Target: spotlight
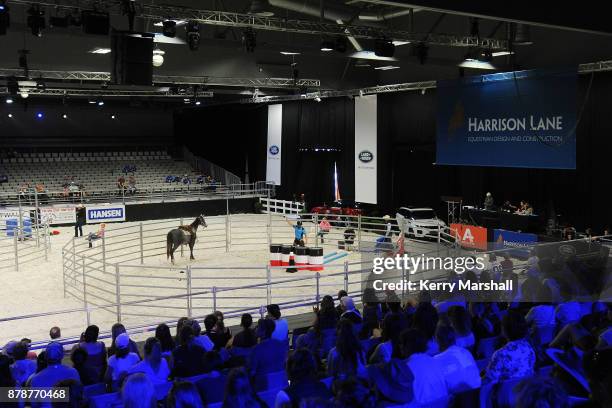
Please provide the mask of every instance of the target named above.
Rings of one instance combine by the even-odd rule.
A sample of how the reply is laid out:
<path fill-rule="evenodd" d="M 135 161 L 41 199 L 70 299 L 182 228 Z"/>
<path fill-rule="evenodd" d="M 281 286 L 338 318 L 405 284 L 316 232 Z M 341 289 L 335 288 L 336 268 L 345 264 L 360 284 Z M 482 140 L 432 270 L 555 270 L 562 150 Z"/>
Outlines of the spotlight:
<path fill-rule="evenodd" d="M 104 101 L 98 101 L 97 104 L 99 106 L 103 106 L 104 105 Z"/>
<path fill-rule="evenodd" d="M 269 17 L 274 16 L 274 12 L 270 9 L 270 5 L 268 0 L 252 0 L 249 10 L 249 14 L 254 14 L 263 17 Z"/>
<path fill-rule="evenodd" d="M 334 43 L 328 40 L 323 40 L 321 43 L 320 50 L 324 52 L 330 52 L 334 50 Z"/>
<path fill-rule="evenodd" d="M 43 36 L 42 35 L 42 30 L 46 27 L 45 22 L 45 11 L 41 10 L 39 5 L 32 5 L 28 10 L 27 25 L 31 30 L 32 35 L 39 37 Z"/>
<path fill-rule="evenodd" d="M 256 47 L 256 35 L 252 28 L 249 27 L 243 31 L 243 36 L 242 38 L 244 46 L 246 51 L 250 53 L 254 52 Z"/>
<path fill-rule="evenodd" d="M 42 119 L 43 118 L 43 114 L 39 112 L 39 113 L 36 114 L 36 116 L 38 119 Z"/>
<path fill-rule="evenodd" d="M 10 25 L 10 19 L 9 10 L 8 6 L 4 5 L 4 0 L 0 5 L 0 35 L 6 35 L 8 29 Z"/>
<path fill-rule="evenodd" d="M 176 21 L 172 20 L 166 20 L 162 22 L 163 30 L 163 35 L 167 37 L 174 38 L 176 35 Z"/>
<path fill-rule="evenodd" d="M 198 106 L 201 105 L 201 101 L 196 101 L 195 104 L 196 105 Z"/>
<path fill-rule="evenodd" d="M 28 94 L 27 90 L 21 90 L 20 92 L 20 96 L 24 99 L 28 98 L 29 96 L 29 92 Z"/>
<path fill-rule="evenodd" d="M 8 118 L 12 118 L 13 116 L 13 115 L 9 113 L 8 116 Z"/>
<path fill-rule="evenodd" d="M 187 40 L 190 50 L 195 51 L 199 49 L 200 41 L 200 29 L 198 21 L 189 21 L 186 26 Z"/>
<path fill-rule="evenodd" d="M 159 67 L 164 63 L 164 59 L 165 51 L 162 50 L 156 47 L 153 51 L 152 63 L 154 67 Z"/>
<path fill-rule="evenodd" d="M 322 100 L 320 96 L 317 96 L 313 99 L 317 102 L 321 102 Z"/>
<path fill-rule="evenodd" d="M 393 57 L 395 50 L 395 45 L 393 45 L 392 41 L 382 38 L 384 39 L 379 39 L 375 41 L 374 51 L 376 56 L 383 57 L 389 57 L 387 58 Z"/>
<path fill-rule="evenodd" d="M 67 114 L 64 114 L 62 115 L 63 119 L 67 119 L 68 118 Z"/>
<path fill-rule="evenodd" d="M 421 94 L 424 95 L 425 95 L 426 91 L 426 88 L 424 88 L 421 90 Z"/>
<path fill-rule="evenodd" d="M 112 120 L 116 119 L 116 115 L 111 115 L 111 119 L 114 119 Z"/>
<path fill-rule="evenodd" d="M 12 104 L 13 103 L 13 99 L 9 97 L 9 98 L 6 99 L 6 103 L 8 104 Z"/>

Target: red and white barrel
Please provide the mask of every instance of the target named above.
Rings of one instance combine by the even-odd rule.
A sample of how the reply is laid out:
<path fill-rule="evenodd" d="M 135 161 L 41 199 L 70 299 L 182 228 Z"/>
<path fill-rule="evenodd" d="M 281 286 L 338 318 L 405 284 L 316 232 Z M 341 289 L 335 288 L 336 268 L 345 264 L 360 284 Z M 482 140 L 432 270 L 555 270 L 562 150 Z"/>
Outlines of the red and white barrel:
<path fill-rule="evenodd" d="M 323 248 L 319 247 L 312 247 L 308 249 L 308 262 L 310 266 L 307 268 L 311 271 L 321 271 L 324 269 L 323 262 Z"/>
<path fill-rule="evenodd" d="M 281 248 L 281 266 L 288 266 L 289 264 L 292 247 L 289 245 L 282 245 Z"/>
<path fill-rule="evenodd" d="M 281 266 L 281 253 L 282 245 L 277 244 L 273 244 L 271 245 L 270 246 L 270 266 Z"/>
<path fill-rule="evenodd" d="M 295 264 L 298 270 L 306 270 L 310 269 L 307 266 L 309 262 L 308 249 L 309 248 L 305 247 L 296 246 L 294 249 Z"/>

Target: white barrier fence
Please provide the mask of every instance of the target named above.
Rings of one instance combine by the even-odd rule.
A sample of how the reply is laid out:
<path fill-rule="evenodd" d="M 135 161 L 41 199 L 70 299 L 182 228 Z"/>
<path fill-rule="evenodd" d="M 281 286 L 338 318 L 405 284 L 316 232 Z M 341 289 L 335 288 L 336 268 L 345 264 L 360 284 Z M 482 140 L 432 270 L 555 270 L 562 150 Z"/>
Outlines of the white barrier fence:
<path fill-rule="evenodd" d="M 267 197 L 260 197 L 260 203 L 262 204 L 264 213 L 281 214 L 293 214 L 297 215 L 303 212 L 305 208 L 303 203 L 286 200 L 271 199 Z"/>

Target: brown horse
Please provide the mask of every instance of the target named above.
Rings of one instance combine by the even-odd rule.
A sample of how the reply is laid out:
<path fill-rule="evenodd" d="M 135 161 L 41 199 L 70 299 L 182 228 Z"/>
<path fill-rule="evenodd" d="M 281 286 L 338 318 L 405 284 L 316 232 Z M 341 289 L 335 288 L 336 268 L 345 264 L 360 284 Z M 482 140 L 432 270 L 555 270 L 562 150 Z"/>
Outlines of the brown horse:
<path fill-rule="evenodd" d="M 190 259 L 194 261 L 193 248 L 197 238 L 196 234 L 199 226 L 201 225 L 205 228 L 207 224 L 202 213 L 189 225 L 183 225 L 168 232 L 167 237 L 167 258 L 170 258 L 172 263 L 174 264 L 174 253 L 176 249 L 182 245 L 189 245 L 190 251 Z"/>

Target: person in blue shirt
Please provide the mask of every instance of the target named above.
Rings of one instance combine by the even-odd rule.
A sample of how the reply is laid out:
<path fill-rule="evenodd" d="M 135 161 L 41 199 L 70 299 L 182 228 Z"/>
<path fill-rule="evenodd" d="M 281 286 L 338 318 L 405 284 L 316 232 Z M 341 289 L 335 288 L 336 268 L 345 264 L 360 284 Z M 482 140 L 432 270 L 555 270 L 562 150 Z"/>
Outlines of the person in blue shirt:
<path fill-rule="evenodd" d="M 76 369 L 63 365 L 62 360 L 64 356 L 64 350 L 62 345 L 57 342 L 50 342 L 47 346 L 45 351 L 47 363 L 47 367 L 39 372 L 31 376 L 27 385 L 34 388 L 51 387 L 60 381 L 72 379 L 80 382 L 80 377 Z M 33 404 L 34 407 L 51 407 L 50 402 L 43 402 L 41 403 Z"/>
<path fill-rule="evenodd" d="M 287 220 L 288 224 L 293 227 L 294 231 L 294 240 L 293 245 L 298 246 L 304 246 L 308 243 L 306 230 L 303 226 L 301 221 L 297 221 L 296 225 L 292 225 L 291 221 Z"/>

